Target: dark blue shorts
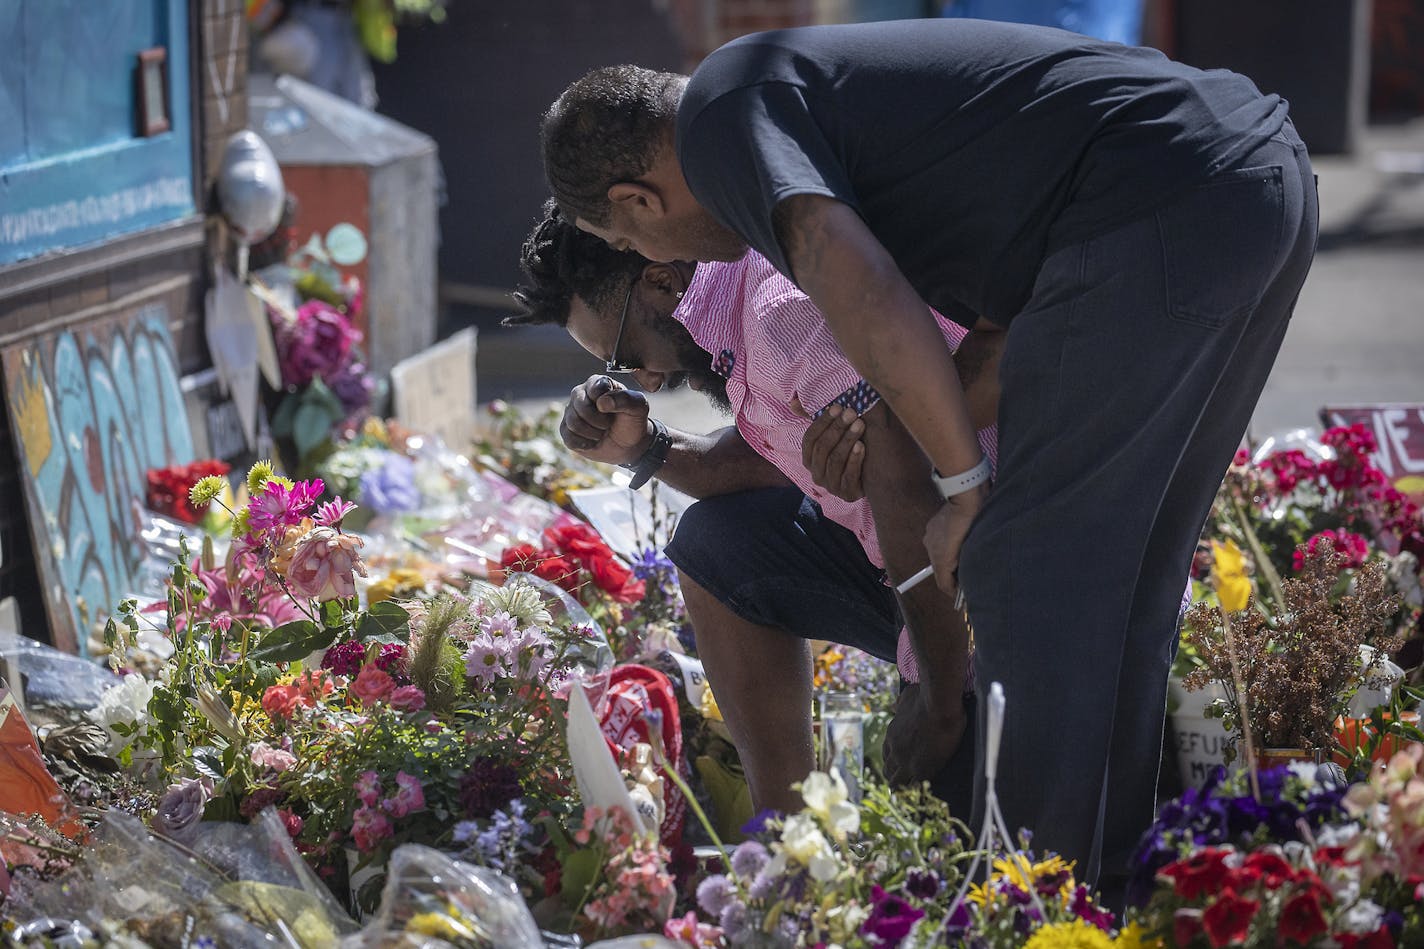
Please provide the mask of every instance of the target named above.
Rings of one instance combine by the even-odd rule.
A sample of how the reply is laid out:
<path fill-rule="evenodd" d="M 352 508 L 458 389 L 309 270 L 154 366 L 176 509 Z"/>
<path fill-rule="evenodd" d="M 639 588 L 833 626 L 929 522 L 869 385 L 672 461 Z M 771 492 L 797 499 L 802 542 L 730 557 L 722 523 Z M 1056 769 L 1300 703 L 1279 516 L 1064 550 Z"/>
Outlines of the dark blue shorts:
<path fill-rule="evenodd" d="M 684 512 L 665 553 L 686 575 L 745 620 L 783 630 L 804 639 L 820 639 L 855 647 L 878 658 L 894 663 L 901 618 L 894 591 L 883 582 L 883 572 L 870 562 L 854 533 L 825 517 L 817 504 L 794 487 L 752 490 L 701 500 Z"/>

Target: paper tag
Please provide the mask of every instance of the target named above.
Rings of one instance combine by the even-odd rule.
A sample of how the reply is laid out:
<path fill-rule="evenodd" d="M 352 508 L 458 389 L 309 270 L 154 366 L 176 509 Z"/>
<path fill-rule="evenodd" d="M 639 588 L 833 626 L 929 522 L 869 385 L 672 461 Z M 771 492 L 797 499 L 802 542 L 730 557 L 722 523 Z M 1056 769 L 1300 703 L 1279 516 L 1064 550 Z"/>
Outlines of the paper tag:
<path fill-rule="evenodd" d="M 694 708 L 701 707 L 704 693 L 708 688 L 704 668 L 700 660 L 677 653 L 670 652 L 682 672 L 686 694 L 689 702 Z"/>

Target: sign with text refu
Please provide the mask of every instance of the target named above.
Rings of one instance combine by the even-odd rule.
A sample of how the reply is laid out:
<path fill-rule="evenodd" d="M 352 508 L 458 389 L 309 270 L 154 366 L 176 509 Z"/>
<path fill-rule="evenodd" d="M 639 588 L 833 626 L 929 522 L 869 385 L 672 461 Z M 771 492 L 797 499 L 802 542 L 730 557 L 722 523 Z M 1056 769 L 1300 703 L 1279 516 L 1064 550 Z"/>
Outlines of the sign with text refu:
<path fill-rule="evenodd" d="M 1327 427 L 1363 424 L 1374 434 L 1378 447 L 1372 461 L 1387 476 L 1397 489 L 1424 504 L 1424 404 L 1386 404 L 1327 407 L 1321 409 L 1322 420 Z"/>

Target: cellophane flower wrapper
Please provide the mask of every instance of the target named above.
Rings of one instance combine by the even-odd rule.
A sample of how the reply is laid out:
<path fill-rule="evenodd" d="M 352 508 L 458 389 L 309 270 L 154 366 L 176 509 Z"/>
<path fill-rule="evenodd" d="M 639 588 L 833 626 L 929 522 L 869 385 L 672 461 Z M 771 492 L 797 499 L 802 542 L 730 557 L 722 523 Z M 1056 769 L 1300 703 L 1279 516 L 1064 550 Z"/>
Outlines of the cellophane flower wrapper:
<path fill-rule="evenodd" d="M 342 949 L 372 949 L 389 946 L 456 947 L 460 949 L 543 949 L 545 943 L 514 882 L 495 871 L 465 863 L 423 845 L 405 844 L 395 849 L 390 860 L 380 907 L 363 929 L 342 941 Z"/>
<path fill-rule="evenodd" d="M 78 921 L 97 933 L 134 936 L 150 944 L 198 944 L 201 939 L 222 947 L 296 945 L 306 949 L 336 947 L 341 934 L 357 928 L 295 853 L 279 820 L 270 812 L 249 825 L 207 824 L 189 851 L 152 834 L 133 816 L 112 810 L 106 814 L 82 860 L 53 880 L 15 888 L 5 912 L 18 920 L 41 918 Z"/>

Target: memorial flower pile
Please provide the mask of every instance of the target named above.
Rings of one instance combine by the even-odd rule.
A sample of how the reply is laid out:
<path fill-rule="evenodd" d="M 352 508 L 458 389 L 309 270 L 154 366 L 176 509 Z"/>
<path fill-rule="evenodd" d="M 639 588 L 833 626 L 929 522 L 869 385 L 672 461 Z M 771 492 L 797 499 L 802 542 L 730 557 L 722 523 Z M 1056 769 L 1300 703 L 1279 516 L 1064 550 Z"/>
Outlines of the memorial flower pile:
<path fill-rule="evenodd" d="M 341 527 L 353 506 L 339 499 L 319 504 L 320 481 L 286 482 L 261 464 L 250 473 L 251 502 L 234 514 L 233 553 L 224 569 L 175 566 L 168 598 L 168 633 L 175 651 L 156 681 L 137 691 L 129 678 L 116 687 L 101 721 L 113 733 L 126 763 L 152 756 L 168 785 L 149 821 L 156 833 L 181 842 L 202 821 L 250 818 L 273 806 L 302 854 L 326 876 L 344 873 L 348 850 L 358 865 L 379 865 L 404 841 L 456 847 L 455 829 L 472 821 L 497 825 L 514 813 L 565 815 L 572 807 L 560 690 L 593 646 L 590 629 L 555 625 L 540 593 L 520 580 L 470 596 L 448 594 L 407 606 L 387 600 L 361 609 L 354 581 L 364 570 L 361 539 Z M 118 658 L 142 617 L 130 606 L 108 629 Z M 216 478 L 193 487 L 194 502 L 207 504 L 219 491 Z"/>

